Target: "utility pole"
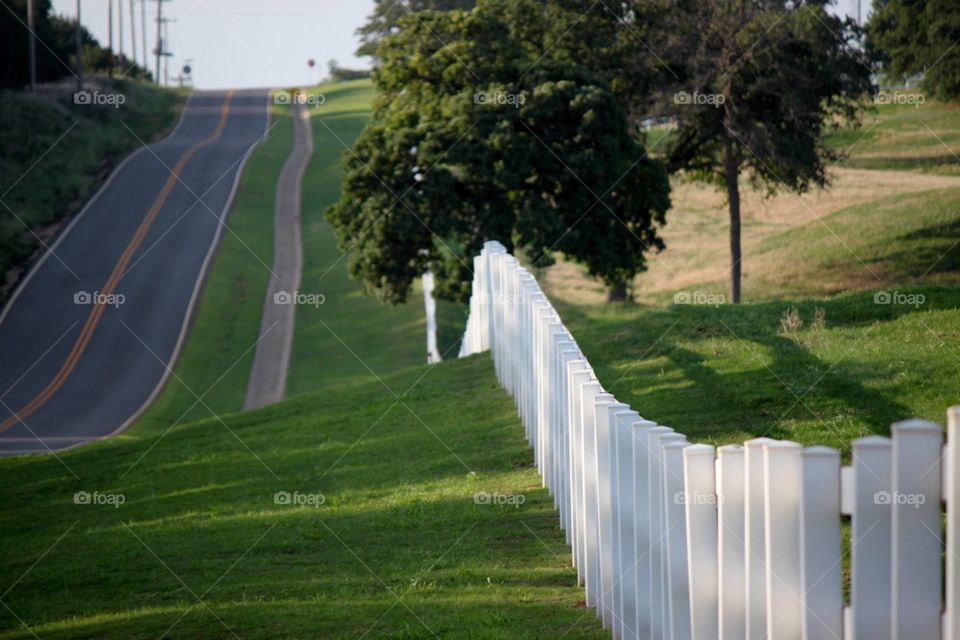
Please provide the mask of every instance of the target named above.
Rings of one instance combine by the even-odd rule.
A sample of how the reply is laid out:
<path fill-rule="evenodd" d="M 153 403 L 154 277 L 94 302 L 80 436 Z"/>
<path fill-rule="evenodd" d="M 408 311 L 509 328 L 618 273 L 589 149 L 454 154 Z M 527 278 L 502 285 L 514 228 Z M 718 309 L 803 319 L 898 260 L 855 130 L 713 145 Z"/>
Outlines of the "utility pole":
<path fill-rule="evenodd" d="M 147 19 L 146 15 L 147 13 L 146 0 L 141 0 L 141 32 L 142 62 L 144 71 L 147 72 L 149 62 L 147 52 L 147 33 L 146 29 Z"/>
<path fill-rule="evenodd" d="M 28 27 L 29 67 L 30 85 L 31 91 L 36 90 L 36 57 L 35 34 L 35 27 L 34 4 L 34 0 L 28 0 L 27 4 L 28 22 Z"/>
<path fill-rule="evenodd" d="M 81 0 L 76 0 L 77 7 L 76 30 L 76 59 L 77 92 L 83 91 L 83 47 L 82 38 L 81 15 Z"/>
<path fill-rule="evenodd" d="M 108 47 L 109 51 L 108 62 L 108 77 L 112 79 L 113 77 L 113 71 L 115 63 L 113 41 L 113 0 L 107 0 L 108 4 Z"/>
<path fill-rule="evenodd" d="M 124 19 L 123 14 L 123 0 L 117 0 L 118 16 L 118 22 L 117 20 L 119 40 L 118 44 L 119 52 L 119 65 L 121 76 L 124 76 L 124 49 L 123 26 Z"/>
<path fill-rule="evenodd" d="M 156 26 L 157 34 L 155 52 L 156 56 L 155 73 L 155 80 L 158 85 L 161 84 L 160 71 L 160 64 L 163 51 L 163 44 L 161 31 L 162 17 L 162 10 L 163 0 L 155 0 L 157 3 L 157 9 Z"/>
<path fill-rule="evenodd" d="M 130 24 L 132 56 L 132 61 L 133 65 L 137 65 L 137 43 L 135 17 L 135 0 L 129 0 Z"/>
<path fill-rule="evenodd" d="M 169 77 L 168 73 L 169 69 L 169 60 L 174 54 L 168 49 L 169 35 L 168 24 L 172 22 L 176 22 L 176 19 L 166 18 L 161 18 L 163 36 L 162 40 L 164 49 L 163 48 L 162 55 L 164 60 L 163 79 L 164 86 L 169 86 Z"/>

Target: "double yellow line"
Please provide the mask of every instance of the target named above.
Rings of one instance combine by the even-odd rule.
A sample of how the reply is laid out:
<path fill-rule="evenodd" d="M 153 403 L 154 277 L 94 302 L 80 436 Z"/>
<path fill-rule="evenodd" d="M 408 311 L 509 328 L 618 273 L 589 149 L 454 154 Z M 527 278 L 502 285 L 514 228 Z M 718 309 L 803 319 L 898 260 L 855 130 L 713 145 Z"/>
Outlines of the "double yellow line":
<path fill-rule="evenodd" d="M 179 179 L 180 174 L 188 162 L 201 147 L 215 141 L 221 137 L 226 126 L 234 91 L 229 91 L 220 110 L 220 118 L 216 129 L 209 137 L 194 144 L 179 158 L 166 182 L 113 269 L 104 286 L 100 290 L 102 300 L 113 293 L 129 264 Z M 94 306 L 62 367 L 44 389 L 23 408 L 0 424 L 0 432 L 5 431 L 30 415 L 46 403 L 62 386 L 75 368 L 90 342 L 107 305 L 95 302 Z"/>

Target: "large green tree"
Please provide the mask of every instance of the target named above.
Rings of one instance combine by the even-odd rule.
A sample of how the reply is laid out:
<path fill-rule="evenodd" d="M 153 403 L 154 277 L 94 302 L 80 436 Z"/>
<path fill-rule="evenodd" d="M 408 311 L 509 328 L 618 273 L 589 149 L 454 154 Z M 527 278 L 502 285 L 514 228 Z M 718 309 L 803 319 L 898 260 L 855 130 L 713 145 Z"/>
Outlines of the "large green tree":
<path fill-rule="evenodd" d="M 859 32 L 854 22 L 830 14 L 826 2 L 796 2 L 789 0 L 678 0 L 660 19 L 665 23 L 660 37 L 643 46 L 651 48 L 669 71 L 659 89 L 646 96 L 648 114 L 669 117 L 676 128 L 668 140 L 669 168 L 715 184 L 727 193 L 730 224 L 730 301 L 741 301 L 741 234 L 740 183 L 742 176 L 756 187 L 772 192 L 780 189 L 800 193 L 828 183 L 827 169 L 837 155 L 824 145 L 824 130 L 843 121 L 855 121 L 865 96 L 871 92 L 870 71 L 859 50 Z"/>
<path fill-rule="evenodd" d="M 899 80 L 917 74 L 924 74 L 922 85 L 928 93 L 945 100 L 960 98 L 960 7 L 955 0 L 875 0 L 868 28 L 868 46 L 883 65 L 888 77 Z"/>
<path fill-rule="evenodd" d="M 382 63 L 373 76 L 378 92 L 372 121 L 345 157 L 344 189 L 340 201 L 327 212 L 343 249 L 350 252 L 350 270 L 383 299 L 399 303 L 407 297 L 413 280 L 429 268 L 437 277 L 438 296 L 463 301 L 469 294 L 471 260 L 485 240 L 496 239 L 540 265 L 549 264 L 555 250 L 581 262 L 612 287 L 620 287 L 645 267 L 645 251 L 663 247 L 655 228 L 669 207 L 669 186 L 664 166 L 649 157 L 633 134 L 615 93 L 599 74 L 575 63 L 532 54 L 513 34 L 494 3 L 481 2 L 474 11 L 427 12 L 402 20 L 400 32 L 386 39 L 378 52 Z"/>
<path fill-rule="evenodd" d="M 366 23 L 355 32 L 361 37 L 361 43 L 356 53 L 359 56 L 376 56 L 379 44 L 386 37 L 399 31 L 399 21 L 415 12 L 427 10 L 443 10 L 470 9 L 476 4 L 476 0 L 375 0 L 374 10 L 368 18 Z"/>

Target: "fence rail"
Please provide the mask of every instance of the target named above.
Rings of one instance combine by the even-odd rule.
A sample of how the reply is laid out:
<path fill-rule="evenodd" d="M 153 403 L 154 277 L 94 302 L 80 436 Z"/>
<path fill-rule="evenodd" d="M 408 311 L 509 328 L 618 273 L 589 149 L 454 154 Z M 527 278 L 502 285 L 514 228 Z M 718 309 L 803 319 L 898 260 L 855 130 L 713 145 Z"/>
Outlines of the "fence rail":
<path fill-rule="evenodd" d="M 488 242 L 474 261 L 473 296 L 460 356 L 491 350 L 499 383 L 514 397 L 544 483 L 552 495 L 586 599 L 615 639 L 668 640 L 830 640 L 960 640 L 960 509 L 954 508 L 960 498 L 960 406 L 948 410 L 948 440 L 944 446 L 942 426 L 917 419 L 892 424 L 892 437 L 869 436 L 852 442 L 853 465 L 842 467 L 839 450 L 765 438 L 719 447 L 689 443 L 685 435 L 646 419 L 605 391 L 582 352 L 531 274 L 497 242 Z M 850 603 L 844 603 L 842 516 L 850 516 Z"/>

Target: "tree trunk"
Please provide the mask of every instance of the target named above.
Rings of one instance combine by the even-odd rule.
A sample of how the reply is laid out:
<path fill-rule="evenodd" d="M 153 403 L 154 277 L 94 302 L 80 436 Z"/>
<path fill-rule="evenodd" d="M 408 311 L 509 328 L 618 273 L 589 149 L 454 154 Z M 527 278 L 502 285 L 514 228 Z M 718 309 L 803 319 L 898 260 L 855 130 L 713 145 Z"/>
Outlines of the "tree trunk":
<path fill-rule="evenodd" d="M 732 303 L 739 304 L 741 297 L 741 265 L 742 261 L 741 240 L 741 228 L 740 197 L 738 181 L 739 167 L 732 133 L 728 132 L 725 137 L 724 146 L 724 166 L 730 218 L 731 279 L 730 294 Z"/>
<path fill-rule="evenodd" d="M 608 302 L 621 301 L 625 301 L 629 299 L 627 286 L 624 283 L 619 285 L 611 286 L 608 291 Z"/>

